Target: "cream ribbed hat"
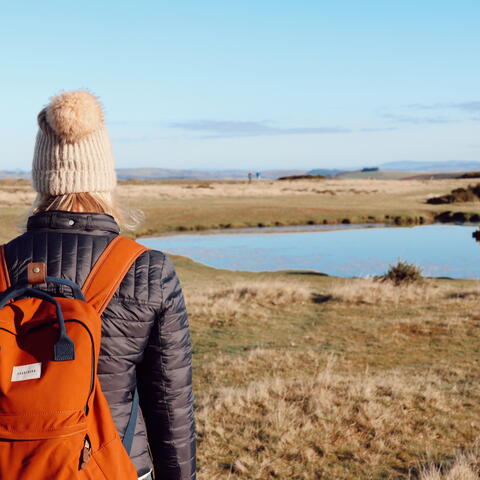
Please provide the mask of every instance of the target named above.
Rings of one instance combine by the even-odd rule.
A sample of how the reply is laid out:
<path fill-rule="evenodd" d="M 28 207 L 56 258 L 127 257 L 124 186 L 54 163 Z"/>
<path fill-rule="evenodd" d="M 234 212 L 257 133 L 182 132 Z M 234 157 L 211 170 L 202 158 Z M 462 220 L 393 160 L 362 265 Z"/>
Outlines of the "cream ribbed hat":
<path fill-rule="evenodd" d="M 102 107 L 98 99 L 88 91 L 77 90 L 62 93 L 52 98 L 49 104 L 38 115 L 39 130 L 37 135 L 33 158 L 32 173 L 33 188 L 39 192 L 52 195 L 86 192 L 110 192 L 116 187 L 116 176 L 111 145 L 105 126 Z"/>

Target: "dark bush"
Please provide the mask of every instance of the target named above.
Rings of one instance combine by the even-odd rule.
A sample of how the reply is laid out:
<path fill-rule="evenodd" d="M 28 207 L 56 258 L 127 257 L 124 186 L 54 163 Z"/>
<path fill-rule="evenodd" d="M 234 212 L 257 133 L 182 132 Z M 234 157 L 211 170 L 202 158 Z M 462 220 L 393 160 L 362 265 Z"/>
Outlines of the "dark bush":
<path fill-rule="evenodd" d="M 420 268 L 413 264 L 403 261 L 398 261 L 396 265 L 391 265 L 388 270 L 385 274 L 379 277 L 379 280 L 384 282 L 388 281 L 393 283 L 396 285 L 408 284 L 416 282 L 422 281 L 424 277 L 423 276 Z"/>
<path fill-rule="evenodd" d="M 470 172 L 467 172 L 463 174 L 456 178 L 462 178 L 460 179 L 467 178 L 480 178 L 480 172 L 478 171 L 474 171 Z"/>
<path fill-rule="evenodd" d="M 443 204 L 460 203 L 478 201 L 480 198 L 480 184 L 472 186 L 468 186 L 467 188 L 459 188 L 452 190 L 450 194 L 443 195 L 438 197 L 434 197 L 426 200 L 428 204 Z"/>
<path fill-rule="evenodd" d="M 480 222 L 480 214 L 473 212 L 458 212 L 447 211 L 437 214 L 434 218 L 435 222 L 446 223 L 457 223 L 461 224 L 469 222 L 476 223 Z"/>
<path fill-rule="evenodd" d="M 465 212 L 454 212 L 452 216 L 452 222 L 455 223 L 465 223 L 469 221 L 469 214 Z"/>
<path fill-rule="evenodd" d="M 449 194 L 448 195 L 438 196 L 440 197 L 435 197 L 427 199 L 427 203 L 430 204 L 447 204 L 454 203 L 455 199 L 453 195 Z"/>
<path fill-rule="evenodd" d="M 285 180 L 322 180 L 328 178 L 324 175 L 316 174 L 317 175 L 310 174 L 307 174 L 303 175 L 293 175 L 280 177 L 276 180 L 284 181 Z"/>

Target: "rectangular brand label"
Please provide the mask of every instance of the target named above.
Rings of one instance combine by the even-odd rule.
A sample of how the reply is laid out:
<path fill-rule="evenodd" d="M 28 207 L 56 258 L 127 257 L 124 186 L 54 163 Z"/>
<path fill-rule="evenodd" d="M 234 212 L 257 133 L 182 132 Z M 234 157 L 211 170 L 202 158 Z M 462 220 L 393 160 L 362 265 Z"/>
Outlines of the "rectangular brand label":
<path fill-rule="evenodd" d="M 13 368 L 11 380 L 13 382 L 27 380 L 36 379 L 40 378 L 41 374 L 41 363 L 36 363 L 32 364 L 18 366 L 14 366 Z"/>

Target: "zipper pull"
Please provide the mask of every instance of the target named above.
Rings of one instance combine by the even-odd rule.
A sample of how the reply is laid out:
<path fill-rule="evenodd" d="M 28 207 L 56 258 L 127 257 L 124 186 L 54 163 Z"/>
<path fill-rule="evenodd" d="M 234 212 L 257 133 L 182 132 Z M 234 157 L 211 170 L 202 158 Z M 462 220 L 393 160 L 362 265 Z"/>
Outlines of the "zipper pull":
<path fill-rule="evenodd" d="M 84 446 L 81 454 L 80 463 L 80 470 L 82 470 L 86 468 L 89 461 L 91 457 L 91 445 L 87 435 L 84 441 Z"/>

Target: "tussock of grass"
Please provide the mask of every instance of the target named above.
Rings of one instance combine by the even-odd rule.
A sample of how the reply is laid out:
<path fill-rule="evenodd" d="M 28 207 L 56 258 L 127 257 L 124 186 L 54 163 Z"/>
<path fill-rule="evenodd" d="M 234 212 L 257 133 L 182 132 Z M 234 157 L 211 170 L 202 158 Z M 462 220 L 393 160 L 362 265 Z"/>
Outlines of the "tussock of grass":
<path fill-rule="evenodd" d="M 380 282 L 373 279 L 352 279 L 332 288 L 330 292 L 334 300 L 350 303 L 375 305 L 380 304 L 398 305 L 408 302 L 412 303 L 427 302 L 444 297 L 449 290 L 444 286 L 440 286 L 435 283 L 427 282 L 423 282 L 419 284 L 411 283 L 396 285 L 391 282 Z"/>
<path fill-rule="evenodd" d="M 249 304 L 254 303 L 260 306 L 266 306 L 270 305 L 277 306 L 282 306 L 300 303 L 304 303 L 310 300 L 311 294 L 310 289 L 298 285 L 294 283 L 289 283 L 281 281 L 267 282 L 258 282 L 248 282 L 237 283 L 230 287 L 223 288 L 212 290 L 209 294 L 209 298 L 216 300 L 224 298 L 229 298 L 239 303 L 245 303 Z"/>
<path fill-rule="evenodd" d="M 466 453 L 462 453 L 457 456 L 453 464 L 450 468 L 443 468 L 436 466 L 434 466 L 427 468 L 421 473 L 420 480 L 480 480 L 480 452 L 478 448 Z"/>
<path fill-rule="evenodd" d="M 452 327 L 462 325 L 468 320 L 475 317 L 478 303 L 480 299 L 480 286 L 471 287 L 467 290 L 454 283 L 450 284 L 426 279 L 421 282 L 396 285 L 391 282 L 380 282 L 373 279 L 350 279 L 342 281 L 328 291 L 333 301 L 347 305 L 359 305 L 392 312 L 406 308 L 415 310 L 412 317 L 406 319 L 400 314 L 395 314 L 396 322 L 405 326 L 431 323 L 448 330 Z M 427 312 L 432 311 L 433 316 Z"/>
<path fill-rule="evenodd" d="M 254 281 L 250 282 L 237 282 L 232 285 L 216 287 L 204 290 L 197 290 L 189 292 L 188 299 L 188 306 L 192 320 L 198 320 L 210 323 L 223 324 L 242 319 L 262 319 L 267 317 L 273 307 L 277 311 L 282 308 L 289 308 L 312 301 L 312 291 L 307 287 L 283 281 L 268 282 L 264 281 Z"/>
<path fill-rule="evenodd" d="M 411 337 L 430 337 L 442 335 L 445 336 L 451 334 L 454 330 L 458 331 L 470 325 L 469 318 L 464 315 L 459 314 L 454 311 L 440 317 L 436 315 L 430 316 L 425 316 L 422 318 L 399 318 L 394 322 L 394 328 L 395 332 Z"/>
<path fill-rule="evenodd" d="M 208 363 L 208 367 L 202 364 L 197 366 L 198 375 L 207 375 L 213 385 L 221 388 L 234 385 L 247 385 L 252 382 L 267 381 L 278 377 L 286 379 L 295 378 L 300 371 L 304 375 L 316 375 L 324 368 L 329 358 L 303 345 L 300 349 L 291 348 L 290 350 L 269 348 L 255 348 L 240 355 L 233 355 L 218 354 Z"/>
<path fill-rule="evenodd" d="M 402 451 L 403 457 L 434 448 L 437 437 L 452 428 L 451 411 L 456 405 L 455 396 L 444 391 L 440 380 L 434 375 L 406 375 L 399 372 L 351 374 L 337 372 L 331 361 L 313 375 L 305 376 L 299 370 L 297 378 L 273 377 L 251 382 L 242 387 L 213 389 L 201 397 L 197 410 L 200 449 L 203 453 L 200 468 L 200 479 L 240 478 L 245 479 L 289 479 L 342 478 L 341 472 L 358 472 L 358 478 L 367 478 L 367 474 L 380 471 L 397 462 L 396 453 Z M 272 366 L 296 362 L 291 358 L 295 353 L 262 351 L 250 357 L 249 362 L 262 362 L 267 356 Z"/>

